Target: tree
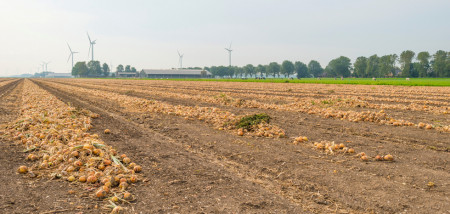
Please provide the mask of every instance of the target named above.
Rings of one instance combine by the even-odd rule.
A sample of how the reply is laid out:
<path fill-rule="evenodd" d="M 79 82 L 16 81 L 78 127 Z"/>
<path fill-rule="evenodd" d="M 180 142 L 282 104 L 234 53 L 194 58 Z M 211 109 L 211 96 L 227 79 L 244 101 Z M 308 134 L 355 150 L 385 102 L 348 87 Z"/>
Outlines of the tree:
<path fill-rule="evenodd" d="M 308 73 L 312 74 L 314 77 L 318 77 L 322 75 L 324 70 L 321 66 L 320 63 L 314 60 L 311 60 L 308 65 Z"/>
<path fill-rule="evenodd" d="M 405 50 L 407 51 L 403 51 L 400 55 L 400 57 L 399 61 L 401 65 L 402 71 L 402 76 L 406 77 L 410 77 L 410 71 L 412 67 L 412 59 L 413 59 L 415 54 L 414 52 L 410 50 Z"/>
<path fill-rule="evenodd" d="M 393 54 L 391 55 L 390 56 L 391 72 L 393 76 L 397 75 L 396 70 L 397 70 L 396 63 L 398 60 L 398 55 L 394 54 Z"/>
<path fill-rule="evenodd" d="M 432 63 L 433 72 L 435 73 L 435 77 L 450 77 L 450 71 L 446 68 L 448 68 L 447 64 L 448 64 L 447 52 L 446 52 L 442 50 L 438 50 L 433 56 L 433 65 Z"/>
<path fill-rule="evenodd" d="M 235 72 L 239 69 L 237 67 L 229 66 L 227 66 L 225 72 L 226 70 L 226 76 L 230 76 L 228 77 L 233 78 L 233 75 L 238 72 Z"/>
<path fill-rule="evenodd" d="M 297 61 L 296 61 L 294 65 L 295 72 L 297 73 L 297 78 L 302 78 L 309 77 L 310 74 L 308 72 L 308 67 L 303 62 Z"/>
<path fill-rule="evenodd" d="M 344 56 L 341 56 L 341 57 L 331 60 L 325 70 L 328 75 L 337 77 L 335 76 L 349 77 L 351 73 L 350 71 L 351 67 L 351 60 L 348 58 Z"/>
<path fill-rule="evenodd" d="M 233 75 L 236 77 L 240 76 L 238 77 L 242 78 L 244 74 L 244 70 L 237 66 L 231 66 L 233 70 Z"/>
<path fill-rule="evenodd" d="M 353 73 L 355 77 L 364 78 L 362 77 L 367 77 L 366 73 L 367 63 L 368 59 L 366 57 L 362 56 L 359 56 L 354 63 L 354 73 Z"/>
<path fill-rule="evenodd" d="M 86 64 L 86 62 L 82 61 L 84 62 L 77 62 L 72 69 L 72 75 L 75 76 L 84 77 L 88 75 L 88 68 Z"/>
<path fill-rule="evenodd" d="M 285 79 L 286 78 L 293 74 L 295 69 L 294 65 L 291 61 L 287 60 L 286 60 L 282 62 L 281 69 L 281 73 L 285 75 Z"/>
<path fill-rule="evenodd" d="M 279 78 L 280 69 L 281 71 L 281 66 L 276 62 L 271 62 L 268 67 L 267 69 L 267 73 L 272 75 L 274 78 L 276 74 Z"/>
<path fill-rule="evenodd" d="M 247 64 L 243 69 L 246 76 L 249 75 L 250 75 L 251 78 L 254 73 L 256 76 L 256 68 L 251 64 Z"/>
<path fill-rule="evenodd" d="M 131 72 L 131 66 L 130 65 L 126 65 L 124 72 Z"/>
<path fill-rule="evenodd" d="M 124 70 L 124 66 L 121 64 L 119 64 L 116 69 L 117 72 L 123 72 Z"/>
<path fill-rule="evenodd" d="M 420 65 L 417 69 L 418 69 L 418 76 L 421 77 L 425 77 L 427 76 L 427 72 L 430 66 L 430 64 L 429 59 L 431 58 L 431 54 L 430 56 L 429 52 L 424 51 L 419 53 L 418 52 L 417 59 L 418 60 Z"/>
<path fill-rule="evenodd" d="M 260 77 L 261 77 L 266 74 L 266 66 L 259 64 L 256 69 L 257 73 L 259 73 Z"/>
<path fill-rule="evenodd" d="M 392 73 L 393 74 L 394 69 L 392 61 L 393 57 L 392 55 L 385 55 L 379 58 L 378 69 L 377 74 L 378 72 L 378 77 L 385 77 Z"/>
<path fill-rule="evenodd" d="M 102 69 L 100 65 L 100 62 L 98 61 L 91 61 L 87 64 L 88 70 L 88 76 L 101 76 L 102 74 Z"/>
<path fill-rule="evenodd" d="M 365 73 L 366 77 L 378 77 L 378 68 L 379 58 L 376 54 L 371 56 L 367 59 L 367 64 Z"/>
<path fill-rule="evenodd" d="M 421 64 L 419 62 L 415 62 L 411 64 L 410 75 L 410 77 L 419 77 L 419 75 Z"/>
<path fill-rule="evenodd" d="M 109 64 L 104 63 L 102 66 L 103 75 L 106 77 L 110 76 L 109 75 L 110 69 L 108 65 Z"/>
<path fill-rule="evenodd" d="M 132 72 L 136 73 L 137 71 L 135 67 L 131 67 L 131 72 Z"/>

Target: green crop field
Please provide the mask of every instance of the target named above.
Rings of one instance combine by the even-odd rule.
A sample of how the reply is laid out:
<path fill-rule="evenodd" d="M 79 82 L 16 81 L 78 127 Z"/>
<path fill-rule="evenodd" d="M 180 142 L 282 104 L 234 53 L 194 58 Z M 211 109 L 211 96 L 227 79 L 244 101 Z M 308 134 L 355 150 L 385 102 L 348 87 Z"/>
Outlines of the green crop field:
<path fill-rule="evenodd" d="M 233 82 L 257 82 L 280 83 L 306 83 L 329 84 L 349 84 L 372 85 L 392 85 L 415 86 L 450 86 L 450 78 L 410 78 L 410 80 L 406 80 L 406 78 L 377 78 L 375 81 L 370 78 L 346 78 L 343 80 L 331 78 L 323 78 L 319 80 L 315 78 L 289 79 L 276 78 L 272 79 L 264 79 L 266 80 L 250 78 L 246 79 L 241 79 L 237 78 L 235 79 L 152 79 L 155 80 L 164 80 L 187 81 L 210 81 Z"/>

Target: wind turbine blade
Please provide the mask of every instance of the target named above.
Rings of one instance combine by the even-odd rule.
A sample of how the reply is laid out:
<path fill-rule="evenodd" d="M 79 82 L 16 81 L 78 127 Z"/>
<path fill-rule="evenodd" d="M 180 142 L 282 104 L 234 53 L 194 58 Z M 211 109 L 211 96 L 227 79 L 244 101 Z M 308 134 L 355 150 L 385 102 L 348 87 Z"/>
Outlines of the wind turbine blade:
<path fill-rule="evenodd" d="M 67 44 L 69 48 L 70 52 L 72 52 L 72 51 L 69 44 L 67 42 Z"/>
<path fill-rule="evenodd" d="M 69 62 L 69 60 L 72 54 L 73 54 L 72 51 L 68 58 L 67 62 Z"/>
<path fill-rule="evenodd" d="M 232 42 L 230 42 L 229 50 L 230 49 L 231 51 L 231 48 Z"/>
<path fill-rule="evenodd" d="M 177 50 L 178 55 L 181 56 L 180 52 Z"/>
<path fill-rule="evenodd" d="M 92 44 L 91 39 L 89 35 L 87 31 L 88 40 L 89 38 L 90 44 L 91 42 Z"/>

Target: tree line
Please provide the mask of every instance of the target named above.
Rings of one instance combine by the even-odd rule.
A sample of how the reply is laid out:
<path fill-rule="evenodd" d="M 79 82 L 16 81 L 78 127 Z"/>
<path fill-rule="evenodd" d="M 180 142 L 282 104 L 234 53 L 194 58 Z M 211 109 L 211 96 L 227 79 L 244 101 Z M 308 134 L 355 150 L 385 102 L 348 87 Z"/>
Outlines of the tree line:
<path fill-rule="evenodd" d="M 110 73 L 110 69 L 108 64 L 106 63 L 101 64 L 99 61 L 90 61 L 87 63 L 84 61 L 79 61 L 81 62 L 76 62 L 76 63 L 72 69 L 72 73 L 71 71 L 72 76 L 81 77 L 108 77 Z"/>
<path fill-rule="evenodd" d="M 450 52 L 440 50 L 432 55 L 428 52 L 424 51 L 417 54 L 410 50 L 405 50 L 399 56 L 395 54 L 381 56 L 373 55 L 369 57 L 359 56 L 352 65 L 351 61 L 348 57 L 342 56 L 330 61 L 324 69 L 317 60 L 311 60 L 307 65 L 300 61 L 293 62 L 286 60 L 280 64 L 276 62 L 272 62 L 267 65 L 259 65 L 255 66 L 251 64 L 246 65 L 242 67 L 236 66 L 219 66 L 205 67 L 205 70 L 210 71 L 213 76 L 220 77 L 239 78 L 256 77 L 292 77 L 294 74 L 297 78 L 320 77 L 357 77 L 361 78 L 384 77 L 450 77 Z"/>
<path fill-rule="evenodd" d="M 78 77 L 104 77 L 115 76 L 115 74 L 110 75 L 110 68 L 108 64 L 106 63 L 101 64 L 99 61 L 90 61 L 87 63 L 83 61 L 79 62 L 77 62 L 72 69 L 72 75 Z M 116 68 L 116 72 L 137 72 L 136 68 L 129 65 L 124 66 L 120 63 Z"/>

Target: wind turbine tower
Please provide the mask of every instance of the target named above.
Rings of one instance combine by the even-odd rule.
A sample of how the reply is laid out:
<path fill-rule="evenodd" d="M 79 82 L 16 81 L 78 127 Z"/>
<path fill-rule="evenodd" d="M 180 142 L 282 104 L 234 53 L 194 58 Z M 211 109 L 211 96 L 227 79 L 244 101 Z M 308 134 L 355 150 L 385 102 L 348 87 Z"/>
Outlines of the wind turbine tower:
<path fill-rule="evenodd" d="M 225 50 L 227 50 L 229 54 L 229 65 L 231 68 L 231 53 L 233 50 L 231 48 L 231 44 L 232 44 L 231 42 L 229 48 L 225 48 Z"/>
<path fill-rule="evenodd" d="M 92 49 L 91 58 L 92 56 L 91 61 L 94 61 L 94 45 L 96 44 L 96 40 L 94 40 L 92 41 L 88 33 L 87 34 L 90 44 L 88 55 L 88 57 Z"/>
<path fill-rule="evenodd" d="M 67 43 L 68 46 L 70 51 L 70 54 L 67 61 L 68 62 L 71 57 L 72 59 L 72 70 L 74 66 L 73 61 L 74 63 L 73 59 L 73 55 L 76 53 L 79 53 L 77 52 L 72 51 L 69 44 Z"/>
<path fill-rule="evenodd" d="M 182 66 L 182 62 L 184 54 L 180 54 L 179 50 L 178 52 L 177 50 L 179 57 L 179 65 L 180 67 L 178 68 L 182 69 L 183 67 Z"/>
<path fill-rule="evenodd" d="M 43 62 L 43 69 L 45 64 L 45 70 L 42 72 L 48 72 L 48 71 L 47 67 L 50 62 L 51 61 L 47 62 Z"/>

